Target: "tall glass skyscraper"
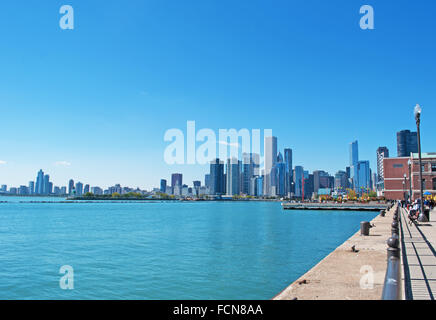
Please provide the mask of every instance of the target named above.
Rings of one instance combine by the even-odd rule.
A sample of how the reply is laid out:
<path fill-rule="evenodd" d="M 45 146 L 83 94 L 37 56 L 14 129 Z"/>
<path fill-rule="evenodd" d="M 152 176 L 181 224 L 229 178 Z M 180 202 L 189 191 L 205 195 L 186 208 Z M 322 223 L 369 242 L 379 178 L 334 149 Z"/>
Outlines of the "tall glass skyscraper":
<path fill-rule="evenodd" d="M 285 190 L 286 195 L 287 195 L 292 192 L 293 169 L 292 158 L 292 149 L 288 148 L 284 149 L 284 156 L 285 168 L 286 176 L 285 181 L 285 186 L 286 192 Z"/>
<path fill-rule="evenodd" d="M 412 153 L 417 153 L 418 149 L 417 132 L 412 132 L 409 130 L 404 130 L 397 133 L 397 156 L 400 157 L 409 157 L 411 152 Z"/>
<path fill-rule="evenodd" d="M 370 166 L 369 161 L 359 161 L 358 164 L 358 171 L 357 188 L 359 192 L 366 191 L 371 188 L 371 179 Z"/>
<path fill-rule="evenodd" d="M 271 195 L 272 190 L 271 187 L 271 172 L 272 168 L 276 165 L 277 159 L 277 137 L 269 136 L 270 137 L 265 137 L 264 142 L 264 168 L 265 172 L 264 187 L 264 195 Z"/>
<path fill-rule="evenodd" d="M 43 194 L 44 188 L 44 172 L 41 170 L 40 170 L 37 175 L 35 191 L 36 194 Z"/>
<path fill-rule="evenodd" d="M 357 140 L 351 143 L 350 144 L 350 166 L 356 166 L 359 160 L 358 151 L 358 142 Z"/>
<path fill-rule="evenodd" d="M 294 172 L 294 182 L 295 196 L 297 197 L 301 197 L 302 195 L 302 181 L 304 173 L 304 170 L 302 166 L 296 166 Z"/>
<path fill-rule="evenodd" d="M 217 158 L 210 163 L 210 194 L 213 195 L 224 195 L 225 193 L 225 182 L 224 167 L 224 163 Z"/>
<path fill-rule="evenodd" d="M 381 190 L 384 189 L 384 170 L 383 161 L 385 158 L 389 158 L 389 151 L 387 147 L 379 147 L 377 150 L 377 181 L 373 182 L 377 185 L 377 189 Z"/>
<path fill-rule="evenodd" d="M 226 171 L 226 177 L 227 181 L 226 188 L 227 195 L 239 195 L 240 193 L 240 163 L 237 158 L 232 158 L 227 160 Z"/>
<path fill-rule="evenodd" d="M 285 196 L 286 194 L 286 164 L 283 162 L 281 162 L 276 164 L 275 168 L 276 180 L 275 178 L 276 186 L 276 195 L 281 196 Z"/>
<path fill-rule="evenodd" d="M 174 189 L 175 186 L 182 186 L 183 179 L 183 175 L 180 173 L 173 173 L 171 177 L 171 185 Z"/>

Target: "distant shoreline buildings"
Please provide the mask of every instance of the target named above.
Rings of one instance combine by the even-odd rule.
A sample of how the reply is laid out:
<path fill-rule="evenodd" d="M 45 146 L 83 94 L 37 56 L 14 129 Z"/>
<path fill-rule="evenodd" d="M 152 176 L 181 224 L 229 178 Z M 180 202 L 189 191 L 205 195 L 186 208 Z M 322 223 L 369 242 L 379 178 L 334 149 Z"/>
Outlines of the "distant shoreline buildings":
<path fill-rule="evenodd" d="M 336 197 L 347 195 L 352 189 L 357 197 L 371 193 L 391 199 L 414 197 L 418 189 L 416 180 L 417 176 L 416 162 L 417 152 L 416 132 L 404 130 L 397 133 L 397 158 L 391 158 L 387 147 L 383 146 L 376 149 L 376 161 L 377 171 L 373 173 L 368 160 L 359 160 L 358 140 L 349 144 L 349 165 L 332 176 L 328 172 L 321 170 L 310 172 L 299 165 L 293 166 L 293 152 L 291 148 L 285 148 L 282 154 L 277 147 L 277 137 L 267 136 L 264 141 L 264 166 L 260 168 L 260 155 L 256 153 L 243 153 L 240 160 L 234 157 L 227 159 L 215 159 L 209 163 L 209 171 L 204 177 L 204 185 L 200 180 L 193 181 L 191 187 L 184 183 L 182 173 L 172 173 L 170 183 L 165 179 L 161 179 L 159 188 L 148 191 L 137 188 L 122 187 L 119 183 L 105 189 L 69 179 L 68 186 L 53 186 L 49 175 L 39 170 L 35 181 L 30 181 L 27 186 L 12 187 L 8 190 L 6 185 L 1 185 L 0 194 L 19 195 L 65 196 L 106 195 L 134 193 L 165 198 L 237 198 L 242 197 L 304 199 L 315 199 L 321 196 Z M 436 153 L 423 153 L 424 184 L 423 188 L 432 194 L 436 194 Z"/>

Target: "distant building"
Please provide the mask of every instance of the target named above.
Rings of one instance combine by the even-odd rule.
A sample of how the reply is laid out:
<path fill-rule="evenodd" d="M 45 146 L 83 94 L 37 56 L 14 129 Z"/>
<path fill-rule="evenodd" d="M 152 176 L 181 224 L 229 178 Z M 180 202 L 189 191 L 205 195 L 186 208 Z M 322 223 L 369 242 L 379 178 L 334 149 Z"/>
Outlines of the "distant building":
<path fill-rule="evenodd" d="M 173 173 L 171 176 L 171 185 L 174 189 L 175 186 L 177 186 L 181 187 L 183 184 L 183 175 L 180 173 Z"/>
<path fill-rule="evenodd" d="M 384 189 L 383 182 L 384 184 L 384 172 L 383 161 L 385 158 L 389 158 L 389 151 L 387 147 L 379 147 L 376 152 L 377 156 L 377 180 L 375 183 L 377 187 L 378 191 Z"/>
<path fill-rule="evenodd" d="M 239 195 L 240 193 L 240 162 L 236 158 L 232 158 L 227 160 L 226 171 L 226 194 L 229 195 Z"/>
<path fill-rule="evenodd" d="M 103 194 L 103 190 L 100 187 L 96 186 L 95 187 L 91 187 L 91 193 L 95 195 L 101 195 Z"/>
<path fill-rule="evenodd" d="M 292 150 L 293 149 L 288 148 L 284 148 L 284 155 L 285 171 L 286 175 L 285 180 L 285 185 L 286 195 L 291 195 L 289 194 L 294 191 L 292 189 L 293 173 Z"/>
<path fill-rule="evenodd" d="M 86 194 L 90 192 L 90 185 L 88 184 L 87 183 L 84 187 L 83 193 Z"/>
<path fill-rule="evenodd" d="M 50 182 L 50 176 L 46 174 L 46 175 L 43 176 L 43 190 L 42 194 L 47 195 L 49 195 L 51 193 Z"/>
<path fill-rule="evenodd" d="M 336 191 L 341 191 L 339 190 L 346 191 L 344 190 L 348 188 L 348 177 L 346 172 L 344 171 L 338 171 L 335 175 L 335 180 L 334 187 Z"/>
<path fill-rule="evenodd" d="M 161 179 L 160 182 L 160 192 L 165 193 L 166 191 L 167 184 L 167 180 L 163 179 Z"/>
<path fill-rule="evenodd" d="M 371 182 L 370 165 L 369 161 L 359 161 L 357 166 L 358 170 L 357 169 L 358 174 L 357 179 L 357 189 L 356 191 L 362 192 L 366 192 L 371 189 Z"/>
<path fill-rule="evenodd" d="M 359 160 L 358 151 L 358 141 L 353 141 L 355 142 L 350 143 L 349 157 L 350 157 L 350 176 L 349 176 L 352 182 L 352 187 L 357 191 L 358 187 L 358 183 L 357 181 L 359 173 L 358 172 L 358 164 Z"/>
<path fill-rule="evenodd" d="M 77 182 L 75 186 L 76 195 L 79 196 L 83 195 L 83 184 L 81 182 Z"/>
<path fill-rule="evenodd" d="M 68 189 L 68 194 L 71 195 L 74 193 L 74 180 L 72 179 L 69 180 Z"/>
<path fill-rule="evenodd" d="M 206 188 L 210 188 L 210 174 L 205 174 L 205 178 L 204 182 L 205 180 L 204 184 Z"/>
<path fill-rule="evenodd" d="M 275 166 L 275 173 L 276 177 L 275 182 L 276 189 L 275 190 L 276 195 L 282 197 L 286 196 L 286 179 L 287 175 L 286 174 L 286 164 L 283 162 L 278 162 Z"/>
<path fill-rule="evenodd" d="M 35 185 L 34 181 L 29 181 L 29 183 L 28 190 L 30 195 L 33 195 L 35 192 Z"/>
<path fill-rule="evenodd" d="M 350 149 L 349 153 L 350 159 L 350 167 L 353 166 L 357 165 L 358 161 L 359 161 L 358 148 L 358 142 L 357 140 L 351 143 L 350 144 Z"/>
<path fill-rule="evenodd" d="M 224 172 L 224 163 L 217 158 L 210 163 L 210 194 L 213 195 L 224 195 L 226 191 L 226 182 Z"/>
<path fill-rule="evenodd" d="M 272 195 L 272 191 L 273 191 L 271 183 L 271 171 L 274 167 L 277 161 L 277 154 L 278 156 L 277 147 L 277 137 L 271 136 L 264 138 L 264 189 L 264 195 L 269 196 L 267 195 Z"/>
<path fill-rule="evenodd" d="M 28 187 L 27 186 L 23 186 L 23 185 L 19 187 L 18 190 L 18 194 L 21 195 L 28 195 L 29 193 Z"/>
<path fill-rule="evenodd" d="M 419 175 L 419 157 L 417 153 L 412 153 L 410 157 L 406 157 L 388 158 L 384 159 L 385 183 L 384 195 L 387 199 L 394 200 L 404 200 L 405 198 L 409 198 L 410 188 L 412 188 L 412 201 L 420 197 Z M 436 152 L 430 153 L 422 153 L 422 164 L 423 192 L 428 192 L 436 196 Z M 411 163 L 410 172 L 412 174 L 409 174 L 409 159 Z"/>
<path fill-rule="evenodd" d="M 35 193 L 40 195 L 44 194 L 44 172 L 41 170 L 40 170 L 37 175 L 35 191 Z"/>
<path fill-rule="evenodd" d="M 304 195 L 305 199 L 311 199 L 314 192 L 314 176 L 313 174 L 309 174 L 309 171 L 304 171 L 304 175 L 305 179 L 304 184 Z"/>
<path fill-rule="evenodd" d="M 315 170 L 314 172 L 313 170 L 314 184 L 314 192 L 317 193 L 320 188 L 329 188 L 329 174 L 326 172 L 322 170 Z"/>
<path fill-rule="evenodd" d="M 294 172 L 293 177 L 294 175 L 294 183 L 295 197 L 302 197 L 302 181 L 304 173 L 304 170 L 302 166 L 295 166 Z"/>
<path fill-rule="evenodd" d="M 64 185 L 62 188 L 61 186 L 61 193 L 62 195 L 66 195 L 67 193 L 67 189 Z"/>
<path fill-rule="evenodd" d="M 397 133 L 397 157 L 409 157 L 411 153 L 417 153 L 418 149 L 417 132 L 412 132 L 409 130 L 403 130 Z"/>

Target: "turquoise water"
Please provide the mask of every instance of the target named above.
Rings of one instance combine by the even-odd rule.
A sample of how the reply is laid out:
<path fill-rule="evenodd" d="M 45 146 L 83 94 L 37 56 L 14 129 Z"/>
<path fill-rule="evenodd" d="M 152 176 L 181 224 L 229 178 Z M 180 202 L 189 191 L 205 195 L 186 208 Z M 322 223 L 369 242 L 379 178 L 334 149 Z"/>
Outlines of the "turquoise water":
<path fill-rule="evenodd" d="M 0 197 L 0 201 L 11 201 L 0 205 L 0 299 L 270 299 L 313 266 L 358 230 L 360 221 L 372 219 L 378 213 L 327 211 L 283 211 L 279 203 L 256 202 L 136 203 L 22 203 L 18 201 L 33 201 L 38 199 L 24 198 Z M 70 264 L 74 269 L 74 290 L 62 290 L 59 286 L 59 267 Z M 44 200 L 57 201 L 52 198 Z"/>

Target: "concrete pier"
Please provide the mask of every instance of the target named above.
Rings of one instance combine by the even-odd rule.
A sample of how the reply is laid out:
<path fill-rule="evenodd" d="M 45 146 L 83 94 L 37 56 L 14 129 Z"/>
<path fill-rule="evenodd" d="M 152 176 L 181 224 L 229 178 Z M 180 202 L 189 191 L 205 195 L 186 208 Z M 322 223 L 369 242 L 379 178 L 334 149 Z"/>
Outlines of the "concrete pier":
<path fill-rule="evenodd" d="M 387 265 L 387 240 L 391 235 L 391 225 L 395 207 L 386 213 L 386 217 L 377 216 L 371 223 L 375 225 L 370 231 L 370 236 L 361 236 L 359 231 L 310 270 L 285 289 L 273 299 L 278 300 L 380 300 L 382 293 Z M 352 251 L 353 245 L 357 252 Z"/>
<path fill-rule="evenodd" d="M 384 203 L 364 203 L 366 204 L 360 203 L 282 203 L 283 209 L 288 210 L 339 210 L 362 211 L 376 211 L 385 210 L 388 205 Z"/>

